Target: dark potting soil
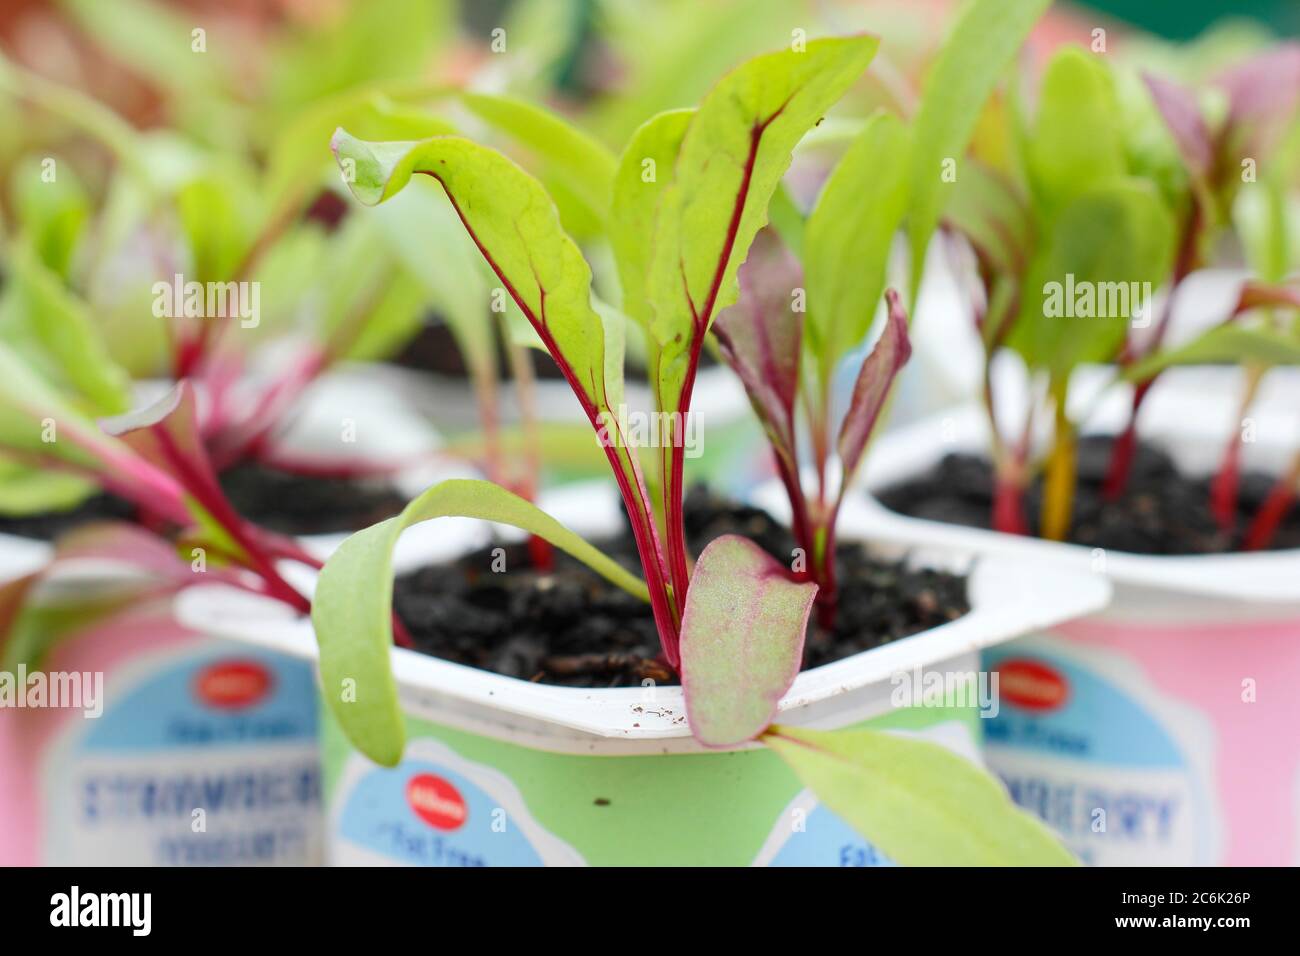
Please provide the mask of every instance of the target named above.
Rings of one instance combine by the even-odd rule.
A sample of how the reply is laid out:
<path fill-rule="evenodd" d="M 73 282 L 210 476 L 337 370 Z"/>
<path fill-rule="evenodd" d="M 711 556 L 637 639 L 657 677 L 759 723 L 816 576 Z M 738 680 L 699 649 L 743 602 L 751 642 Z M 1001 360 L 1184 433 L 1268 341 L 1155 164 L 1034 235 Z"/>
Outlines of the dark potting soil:
<path fill-rule="evenodd" d="M 127 501 L 112 495 L 100 493 L 90 497 L 75 508 L 65 511 L 23 516 L 0 516 L 0 533 L 41 540 L 50 541 L 80 525 L 97 521 L 132 520 L 135 513 L 134 506 Z"/>
<path fill-rule="evenodd" d="M 397 365 L 419 371 L 428 371 L 448 377 L 463 378 L 468 374 L 463 357 L 448 326 L 441 322 L 424 325 L 421 329 L 392 360 Z M 540 380 L 563 380 L 563 374 L 550 356 L 539 349 L 528 349 L 534 373 Z M 508 360 L 503 349 L 498 356 L 498 371 L 503 377 L 508 375 Z M 701 368 L 715 365 L 717 360 L 705 349 L 700 358 Z M 645 371 L 630 364 L 627 370 L 629 379 L 644 378 Z"/>
<path fill-rule="evenodd" d="M 441 322 L 425 324 L 421 329 L 392 360 L 397 365 L 419 371 L 427 371 L 452 378 L 466 378 L 467 371 L 463 356 L 449 327 Z M 552 358 L 538 349 L 528 349 L 535 376 L 540 379 L 560 380 L 564 377 Z M 498 356 L 498 374 L 507 375 L 508 360 L 502 348 Z"/>
<path fill-rule="evenodd" d="M 338 478 L 300 475 L 251 463 L 242 463 L 223 472 L 220 477 L 222 487 L 237 513 L 256 524 L 273 531 L 291 535 L 325 534 L 356 531 L 393 516 L 401 511 L 407 502 L 386 478 Z"/>
<path fill-rule="evenodd" d="M 399 513 L 407 502 L 384 478 L 366 479 L 302 476 L 248 462 L 229 469 L 220 476 L 221 485 L 238 514 L 262 527 L 285 534 L 324 534 L 356 531 Z M 11 517 L 0 515 L 0 533 L 50 541 L 80 525 L 96 521 L 135 520 L 137 510 L 130 502 L 109 494 L 97 494 L 70 511 Z"/>
<path fill-rule="evenodd" d="M 1153 445 L 1139 444 L 1125 494 L 1115 503 L 1103 500 L 1102 486 L 1109 462 L 1112 440 L 1107 436 L 1081 438 L 1078 449 L 1078 484 L 1069 541 L 1081 545 L 1149 555 L 1188 555 L 1233 552 L 1276 479 L 1261 473 L 1243 473 L 1241 480 L 1237 524 L 1232 534 L 1222 531 L 1210 510 L 1210 476 L 1191 476 L 1181 473 L 1170 456 Z M 981 456 L 950 453 L 929 471 L 912 480 L 883 490 L 877 497 L 885 507 L 908 516 L 987 529 L 990 525 L 992 504 L 992 476 L 989 462 Z M 1300 548 L 1300 508 L 1293 508 L 1272 540 L 1271 549 Z M 1032 533 L 1037 534 L 1042 494 L 1041 481 L 1035 481 L 1024 496 L 1024 515 Z"/>
<path fill-rule="evenodd" d="M 532 565 L 526 545 L 505 546 L 505 572 L 494 572 L 492 548 L 477 551 L 451 564 L 430 566 L 396 579 L 393 604 L 420 652 L 520 679 L 578 687 L 638 686 L 646 677 L 665 684 L 677 680 L 659 658 L 659 642 L 650 606 L 618 589 L 581 564 L 556 551 L 553 571 L 540 574 Z M 965 577 L 872 558 L 860 544 L 844 544 L 837 550 L 840 599 L 835 631 L 827 634 L 813 620 L 807 636 L 804 668 L 816 667 L 954 620 L 968 611 Z M 794 543 L 787 531 L 763 511 L 720 499 L 700 485 L 689 492 L 683 507 L 688 540 L 695 555 L 719 534 L 736 533 L 752 539 L 781 562 L 789 563 Z M 620 536 L 595 543 L 626 566 L 639 570 L 632 534 L 627 529 Z"/>

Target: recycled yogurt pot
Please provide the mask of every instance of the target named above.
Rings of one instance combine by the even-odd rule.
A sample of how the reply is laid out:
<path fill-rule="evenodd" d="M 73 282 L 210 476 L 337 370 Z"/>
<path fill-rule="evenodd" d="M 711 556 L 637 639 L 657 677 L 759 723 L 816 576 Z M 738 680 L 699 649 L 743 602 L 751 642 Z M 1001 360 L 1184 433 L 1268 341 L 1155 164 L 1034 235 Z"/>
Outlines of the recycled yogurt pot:
<path fill-rule="evenodd" d="M 687 729 L 681 688 L 670 686 L 595 690 L 533 684 L 396 648 L 391 657 L 409 738 L 402 764 L 392 769 L 377 766 L 352 748 L 328 716 L 323 719 L 323 779 L 329 825 L 328 860 L 336 864 L 466 865 L 889 865 L 889 861 L 813 798 L 774 754 L 754 745 L 721 752 L 698 746 Z M 923 735 L 977 760 L 980 717 L 974 697 L 936 701 L 940 706 L 894 707 L 892 675 L 924 669 L 971 675 L 978 669 L 977 650 L 1101 608 L 1109 597 L 1109 584 L 1095 575 L 981 560 L 969 575 L 970 612 L 956 621 L 800 674 L 780 706 L 780 722 L 828 728 L 867 726 Z M 310 623 L 258 598 L 216 586 L 190 591 L 179 604 L 185 622 L 268 651 L 314 659 L 318 651 Z M 546 509 L 580 533 L 598 534 L 616 527 L 616 503 L 605 486 L 567 489 L 543 502 Z M 446 560 L 487 542 L 487 527 L 478 521 L 428 521 L 442 532 L 430 559 Z M 947 565 L 960 569 L 968 557 L 949 552 Z"/>
<path fill-rule="evenodd" d="M 317 865 L 323 858 L 324 822 L 321 814 L 317 695 L 310 665 L 296 657 L 233 642 L 178 622 L 169 607 L 143 606 L 115 625 L 97 628 L 53 648 L 44 672 L 72 677 L 89 695 L 94 707 L 0 705 L 0 865 Z M 69 563 L 40 585 L 46 595 L 112 588 L 127 574 L 120 565 L 100 560 Z M 43 568 L 53 553 L 48 542 L 0 534 L 0 582 Z M 328 387 L 325 404 L 303 425 L 297 440 L 305 445 L 337 425 L 330 405 L 357 413 L 356 387 L 346 380 Z M 404 496 L 411 496 L 445 473 L 421 466 L 399 474 L 393 481 Z M 304 550 L 325 559 L 346 534 L 303 536 Z M 420 437 L 407 428 L 407 447 L 416 447 Z M 28 675 L 9 674 L 15 685 L 25 686 Z M 406 546 L 419 545 L 421 528 Z M 371 402 L 375 415 L 387 408 Z"/>
<path fill-rule="evenodd" d="M 1150 556 L 1029 538 L 909 517 L 891 511 L 867 495 L 851 495 L 844 526 L 887 540 L 922 548 L 962 549 L 1108 578 L 1116 590 L 1108 608 L 983 651 L 984 666 L 1000 674 L 1001 711 L 985 725 L 984 760 L 1003 778 L 1017 802 L 1050 823 L 1083 861 L 1100 865 L 1296 865 L 1300 857 L 1300 707 L 1300 550 L 1185 556 Z M 971 405 L 882 436 L 862 478 L 868 492 L 903 483 L 953 451 L 978 451 L 987 447 L 987 424 L 982 410 Z M 1143 437 L 1166 450 L 1189 473 L 1209 472 L 1222 450 L 1224 432 L 1212 411 L 1222 397 L 1154 391 L 1142 418 Z M 1279 468 L 1287 449 L 1261 440 L 1247 449 L 1247 465 L 1266 470 Z M 1121 402 L 1099 414 L 1101 428 L 1113 430 Z M 1288 434 L 1287 430 L 1260 428 L 1259 435 Z"/>

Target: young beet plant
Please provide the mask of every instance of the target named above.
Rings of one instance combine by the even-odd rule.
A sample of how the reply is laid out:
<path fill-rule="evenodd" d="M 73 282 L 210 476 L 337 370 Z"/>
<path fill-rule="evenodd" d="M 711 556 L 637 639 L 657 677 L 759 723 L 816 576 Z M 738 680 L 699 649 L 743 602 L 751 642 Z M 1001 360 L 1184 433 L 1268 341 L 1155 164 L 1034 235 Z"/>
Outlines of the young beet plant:
<path fill-rule="evenodd" d="M 993 528 L 1018 535 L 1029 532 L 1022 498 L 1035 469 L 1029 460 L 1037 406 L 1032 402 L 1019 432 L 1010 442 L 1000 438 L 992 367 L 995 356 L 1006 349 L 1017 353 L 1041 385 L 1053 420 L 1053 439 L 1043 464 L 1044 488 L 1039 530 L 1045 538 L 1064 540 L 1071 525 L 1076 479 L 1077 425 L 1066 412 L 1066 400 L 1074 372 L 1085 363 L 1116 363 L 1120 380 L 1135 384 L 1131 420 L 1115 442 L 1104 492 L 1114 500 L 1126 485 L 1136 443 L 1136 415 L 1158 374 L 1170 365 L 1212 361 L 1243 361 L 1253 383 L 1269 365 L 1295 361 L 1295 332 L 1260 314 L 1296 305 L 1297 291 L 1272 281 L 1247 282 L 1234 308 L 1221 324 L 1187 347 L 1162 347 L 1171 316 L 1172 292 L 1202 260 L 1214 227 L 1221 223 L 1226 187 L 1210 188 L 1211 140 L 1191 103 L 1174 86 L 1151 77 L 1125 87 L 1122 77 L 1085 52 L 1067 47 L 1054 57 L 1043 76 L 1034 120 L 1012 118 L 1024 128 L 1008 135 L 1016 161 L 999 167 L 976 158 L 968 162 L 946 212 L 947 223 L 974 248 L 980 284 L 974 296 L 976 321 L 985 349 L 984 396 L 993 437 L 994 483 Z M 1229 531 L 1236 515 L 1236 455 L 1240 442 L 1233 442 L 1214 488 L 1214 510 Z M 1245 538 L 1250 547 L 1270 538 L 1276 521 L 1262 516 Z M 1162 117 L 1171 135 L 1130 142 L 1128 129 L 1160 130 Z M 1172 291 L 1159 318 L 1153 322 L 1154 291 L 1166 284 Z M 1222 142 L 1239 140 L 1225 131 Z"/>
<path fill-rule="evenodd" d="M 682 520 L 683 444 L 675 434 L 653 451 L 656 492 L 618 425 L 623 383 L 623 329 L 620 316 L 593 307 L 590 268 L 566 232 L 544 187 L 500 154 L 466 139 L 446 135 L 415 143 L 363 142 L 339 129 L 332 145 L 353 193 L 367 205 L 389 200 L 418 173 L 438 181 L 478 249 L 558 364 L 600 440 L 627 511 L 645 578 L 644 582 L 531 504 L 488 481 L 452 480 L 428 489 L 399 516 L 352 536 L 325 565 L 312 606 L 325 696 L 355 745 L 380 764 L 395 765 L 402 755 L 405 727 L 389 662 L 393 549 L 402 530 L 417 522 L 450 515 L 500 521 L 546 539 L 652 607 L 665 661 L 681 678 L 691 731 L 705 747 L 732 747 L 757 739 L 777 751 L 827 804 L 900 862 L 1068 861 L 1068 856 L 1040 825 L 1017 812 L 993 780 L 938 746 L 864 730 L 829 734 L 770 725 L 779 703 L 800 670 L 805 630 L 819 585 L 796 577 L 751 541 L 731 534 L 718 537 L 691 564 Z M 806 48 L 757 57 L 723 78 L 697 109 L 659 114 L 638 130 L 621 159 L 611 201 L 625 312 L 648 330 L 650 388 L 670 421 L 685 423 L 704 339 L 720 313 L 738 300 L 737 276 L 798 141 L 863 73 L 877 48 L 874 37 L 811 41 Z M 768 428 L 782 428 L 792 400 L 792 373 L 775 367 L 774 336 L 787 334 L 790 323 L 748 324 L 744 302 L 727 324 L 728 349 L 755 391 L 771 391 L 771 404 L 761 405 Z M 840 443 L 852 460 L 859 455 L 881 395 L 907 350 L 897 307 L 856 406 L 868 411 L 853 419 Z M 796 352 L 781 353 L 783 368 Z"/>
<path fill-rule="evenodd" d="M 5 663 L 37 666 L 40 656 L 65 629 L 104 623 L 104 615 L 135 614 L 185 587 L 217 581 L 269 597 L 305 613 L 310 603 L 284 579 L 276 563 L 283 558 L 313 563 L 292 540 L 256 527 L 238 516 L 223 495 L 207 453 L 197 439 L 194 393 L 184 380 L 152 407 L 97 424 L 38 377 L 10 349 L 0 346 L 0 460 L 9 468 L 30 470 L 52 482 L 102 488 L 134 504 L 142 523 L 102 522 L 87 524 L 59 538 L 52 559 L 44 568 L 0 584 L 0 643 Z M 68 561 L 104 560 L 137 573 L 129 584 L 107 596 L 92 593 L 55 613 L 40 599 L 38 585 Z M 164 529 L 171 541 L 148 529 Z"/>

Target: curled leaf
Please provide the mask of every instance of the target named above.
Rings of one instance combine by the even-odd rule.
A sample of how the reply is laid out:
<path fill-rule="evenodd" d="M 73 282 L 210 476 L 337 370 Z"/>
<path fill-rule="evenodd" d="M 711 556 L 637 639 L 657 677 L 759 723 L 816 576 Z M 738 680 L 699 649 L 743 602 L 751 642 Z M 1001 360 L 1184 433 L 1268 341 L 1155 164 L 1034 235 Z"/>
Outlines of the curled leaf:
<path fill-rule="evenodd" d="M 355 746 L 377 763 L 390 766 L 399 762 L 404 745 L 405 730 L 395 682 L 388 664 L 392 640 L 392 553 L 403 530 L 420 522 L 451 515 L 506 523 L 538 536 L 585 563 L 619 587 L 644 600 L 648 600 L 647 588 L 639 579 L 531 503 L 489 482 L 456 478 L 433 486 L 411 502 L 400 515 L 354 534 L 330 557 L 321 573 L 312 607 L 312 619 L 319 647 L 323 695 Z M 349 686 L 356 692 L 345 701 L 337 689 Z"/>

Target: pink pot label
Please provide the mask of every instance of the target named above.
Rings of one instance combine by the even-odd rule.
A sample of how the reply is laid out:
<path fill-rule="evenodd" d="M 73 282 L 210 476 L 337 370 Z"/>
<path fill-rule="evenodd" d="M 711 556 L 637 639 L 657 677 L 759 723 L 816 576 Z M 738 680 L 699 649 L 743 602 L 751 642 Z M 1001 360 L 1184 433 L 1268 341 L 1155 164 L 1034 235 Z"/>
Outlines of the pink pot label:
<path fill-rule="evenodd" d="M 209 649 L 198 654 L 165 652 L 132 662 L 110 678 L 107 709 L 99 720 L 71 720 L 43 757 L 40 777 L 46 816 L 45 858 L 47 862 L 69 865 L 302 865 L 321 859 L 319 758 L 316 740 L 315 692 L 310 667 L 301 661 L 260 654 L 252 657 Z"/>
<path fill-rule="evenodd" d="M 48 662 L 49 674 L 99 674 L 103 681 L 102 713 L 95 717 L 67 708 L 0 710 L 0 862 L 12 865 L 190 865 L 311 864 L 323 857 L 316 695 L 311 667 L 304 662 L 196 636 L 163 619 L 142 617 L 137 628 L 124 628 L 59 647 Z"/>
<path fill-rule="evenodd" d="M 1300 840 L 1295 781 L 1300 770 L 1300 708 L 1293 690 L 1300 678 L 1300 621 L 1165 625 L 1092 619 L 1058 628 L 1058 635 L 1025 639 L 984 652 L 985 666 L 1001 675 L 1001 709 L 996 718 L 985 722 L 987 762 L 1005 781 L 1014 799 L 1049 823 L 1085 862 L 1098 865 L 1275 865 L 1295 863 Z"/>

